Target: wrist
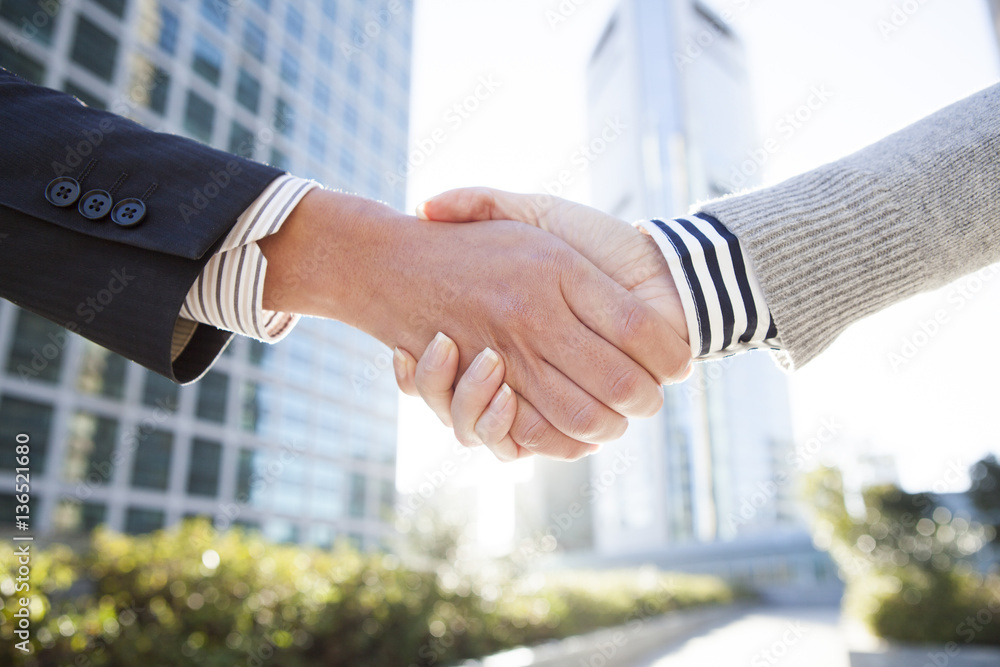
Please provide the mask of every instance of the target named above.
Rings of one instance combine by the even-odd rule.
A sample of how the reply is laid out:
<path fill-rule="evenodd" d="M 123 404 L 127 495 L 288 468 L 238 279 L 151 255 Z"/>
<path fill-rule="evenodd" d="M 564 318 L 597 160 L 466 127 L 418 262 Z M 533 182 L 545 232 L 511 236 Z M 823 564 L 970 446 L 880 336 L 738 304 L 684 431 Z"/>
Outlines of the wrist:
<path fill-rule="evenodd" d="M 373 334 L 379 326 L 377 312 L 385 276 L 386 261 L 392 254 L 390 247 L 406 225 L 407 217 L 386 206 L 357 196 L 316 188 L 304 197 L 290 214 L 278 232 L 258 242 L 268 263 L 263 296 L 263 308 L 339 320 Z"/>
<path fill-rule="evenodd" d="M 680 295 L 678 286 L 666 257 L 654 238 L 645 229 L 639 228 L 644 261 L 640 263 L 644 268 L 646 278 L 636 290 L 671 326 L 686 344 L 690 342 L 690 334 Z"/>

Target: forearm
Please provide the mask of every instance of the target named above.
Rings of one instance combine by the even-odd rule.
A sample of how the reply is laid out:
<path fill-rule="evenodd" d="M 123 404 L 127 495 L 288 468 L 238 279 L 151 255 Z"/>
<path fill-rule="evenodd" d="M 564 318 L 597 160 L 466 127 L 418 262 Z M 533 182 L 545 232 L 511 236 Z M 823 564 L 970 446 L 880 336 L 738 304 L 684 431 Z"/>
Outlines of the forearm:
<path fill-rule="evenodd" d="M 407 217 L 380 203 L 352 195 L 316 188 L 304 197 L 288 217 L 278 232 L 257 242 L 268 262 L 262 301 L 265 309 L 340 320 L 384 340 L 381 309 L 387 289 L 392 289 L 386 268 L 391 265 L 396 243 L 405 230 Z"/>
<path fill-rule="evenodd" d="M 706 204 L 700 209 L 717 218 L 739 237 L 758 277 L 786 351 L 788 366 L 801 366 L 823 350 L 851 323 L 916 293 L 936 287 L 1000 259 L 1000 86 L 994 86 L 931 116 L 851 156 L 778 185 Z"/>

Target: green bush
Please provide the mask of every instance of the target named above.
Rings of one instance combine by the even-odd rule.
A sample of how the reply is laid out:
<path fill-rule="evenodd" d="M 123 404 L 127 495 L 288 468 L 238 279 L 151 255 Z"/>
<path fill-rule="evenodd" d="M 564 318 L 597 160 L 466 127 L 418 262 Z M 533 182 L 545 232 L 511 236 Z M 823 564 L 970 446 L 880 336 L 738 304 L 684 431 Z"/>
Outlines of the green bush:
<path fill-rule="evenodd" d="M 911 568 L 900 572 L 900 576 L 868 577 L 856 583 L 851 602 L 861 608 L 867 608 L 866 616 L 873 630 L 880 636 L 913 643 L 1000 644 L 1000 580 L 983 577 L 969 573 L 947 572 L 929 574 Z"/>
<path fill-rule="evenodd" d="M 867 488 L 862 495 L 863 506 L 853 515 L 847 509 L 840 472 L 821 468 L 806 481 L 814 516 L 814 541 L 833 555 L 847 584 L 844 608 L 865 622 L 876 635 L 897 641 L 969 644 L 1000 644 L 1000 579 L 983 573 L 983 557 L 996 533 L 991 525 L 954 516 L 929 493 L 910 494 L 890 485 Z"/>
<path fill-rule="evenodd" d="M 535 574 L 511 579 L 470 574 L 442 564 L 435 570 L 407 569 L 394 554 L 363 554 L 349 548 L 326 551 L 270 544 L 255 534 L 233 531 L 218 533 L 205 522 L 189 522 L 175 529 L 134 538 L 97 530 L 86 553 L 78 553 L 55 545 L 32 555 L 32 657 L 17 651 L 12 616 L 18 605 L 12 593 L 17 564 L 12 547 L 0 545 L 0 588 L 7 602 L 0 634 L 0 664 L 107 666 L 203 665 L 210 667 L 263 667 L 428 665 L 445 664 L 518 646 L 566 636 L 688 606 L 730 602 L 733 592 L 715 578 L 664 574 L 653 571 Z"/>

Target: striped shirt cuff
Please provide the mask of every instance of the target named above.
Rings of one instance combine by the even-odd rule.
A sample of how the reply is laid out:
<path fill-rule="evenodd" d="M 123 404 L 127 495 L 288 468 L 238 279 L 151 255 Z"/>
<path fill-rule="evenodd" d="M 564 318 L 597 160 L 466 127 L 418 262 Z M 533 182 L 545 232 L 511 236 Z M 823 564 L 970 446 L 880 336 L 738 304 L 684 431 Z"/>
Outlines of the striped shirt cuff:
<path fill-rule="evenodd" d="M 189 292 L 181 309 L 173 340 L 174 356 L 179 355 L 193 335 L 195 327 L 184 321 L 191 321 L 238 333 L 272 344 L 285 337 L 299 320 L 299 315 L 262 309 L 262 303 L 267 261 L 256 242 L 278 231 L 293 209 L 309 191 L 319 185 L 315 182 L 285 174 L 272 182 L 239 218 L 215 254 L 208 262 Z"/>
<path fill-rule="evenodd" d="M 704 213 L 697 213 L 690 216 L 667 221 L 651 220 L 638 223 L 639 228 L 651 235 L 664 255 L 677 285 L 686 318 L 693 357 L 700 360 L 716 359 L 752 349 L 782 349 L 777 330 L 752 267 L 736 236 L 716 219 Z"/>

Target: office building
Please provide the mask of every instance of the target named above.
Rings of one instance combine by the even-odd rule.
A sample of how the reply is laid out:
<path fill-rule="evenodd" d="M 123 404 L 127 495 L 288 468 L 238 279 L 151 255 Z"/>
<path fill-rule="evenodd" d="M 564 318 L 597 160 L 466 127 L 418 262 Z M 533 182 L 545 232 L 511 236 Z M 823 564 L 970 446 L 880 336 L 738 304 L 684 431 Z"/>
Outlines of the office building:
<path fill-rule="evenodd" d="M 534 501 L 543 509 L 521 523 L 521 536 L 555 535 L 562 560 L 575 565 L 617 565 L 650 562 L 666 567 L 716 573 L 760 588 L 835 580 L 828 557 L 815 551 L 795 506 L 795 456 L 786 379 L 766 353 L 756 352 L 701 365 L 687 382 L 667 389 L 664 409 L 652 420 L 633 420 L 626 437 L 565 470 L 540 461 L 535 480 L 522 487 L 521 516 Z M 693 203 L 756 183 L 761 166 L 749 160 L 755 146 L 755 128 L 742 43 L 732 28 L 700 1 L 624 0 L 609 20 L 596 45 L 587 70 L 589 130 L 596 159 L 590 165 L 593 204 L 627 221 L 685 213 Z M 601 132 L 610 122 L 625 129 L 611 141 Z"/>
<path fill-rule="evenodd" d="M 45 533 L 87 530 L 99 524 L 134 534 L 156 529 L 190 516 L 212 516 L 220 527 L 237 524 L 257 527 L 274 540 L 328 545 L 341 536 L 369 548 L 380 544 L 391 529 L 395 490 L 396 394 L 389 351 L 375 341 L 339 323 L 306 319 L 284 342 L 270 347 L 238 336 L 212 370 L 195 385 L 180 387 L 5 301 L 0 306 L 0 486 L 13 490 L 13 444 L 16 433 L 30 433 L 34 530 Z M 412 1 L 202 0 L 0 0 L 0 65 L 32 81 L 69 92 L 90 106 L 109 109 L 157 130 L 181 134 L 324 183 L 403 207 L 406 179 L 390 178 L 406 160 L 412 18 Z M 0 522 L 13 520 L 13 496 L 0 493 Z"/>

